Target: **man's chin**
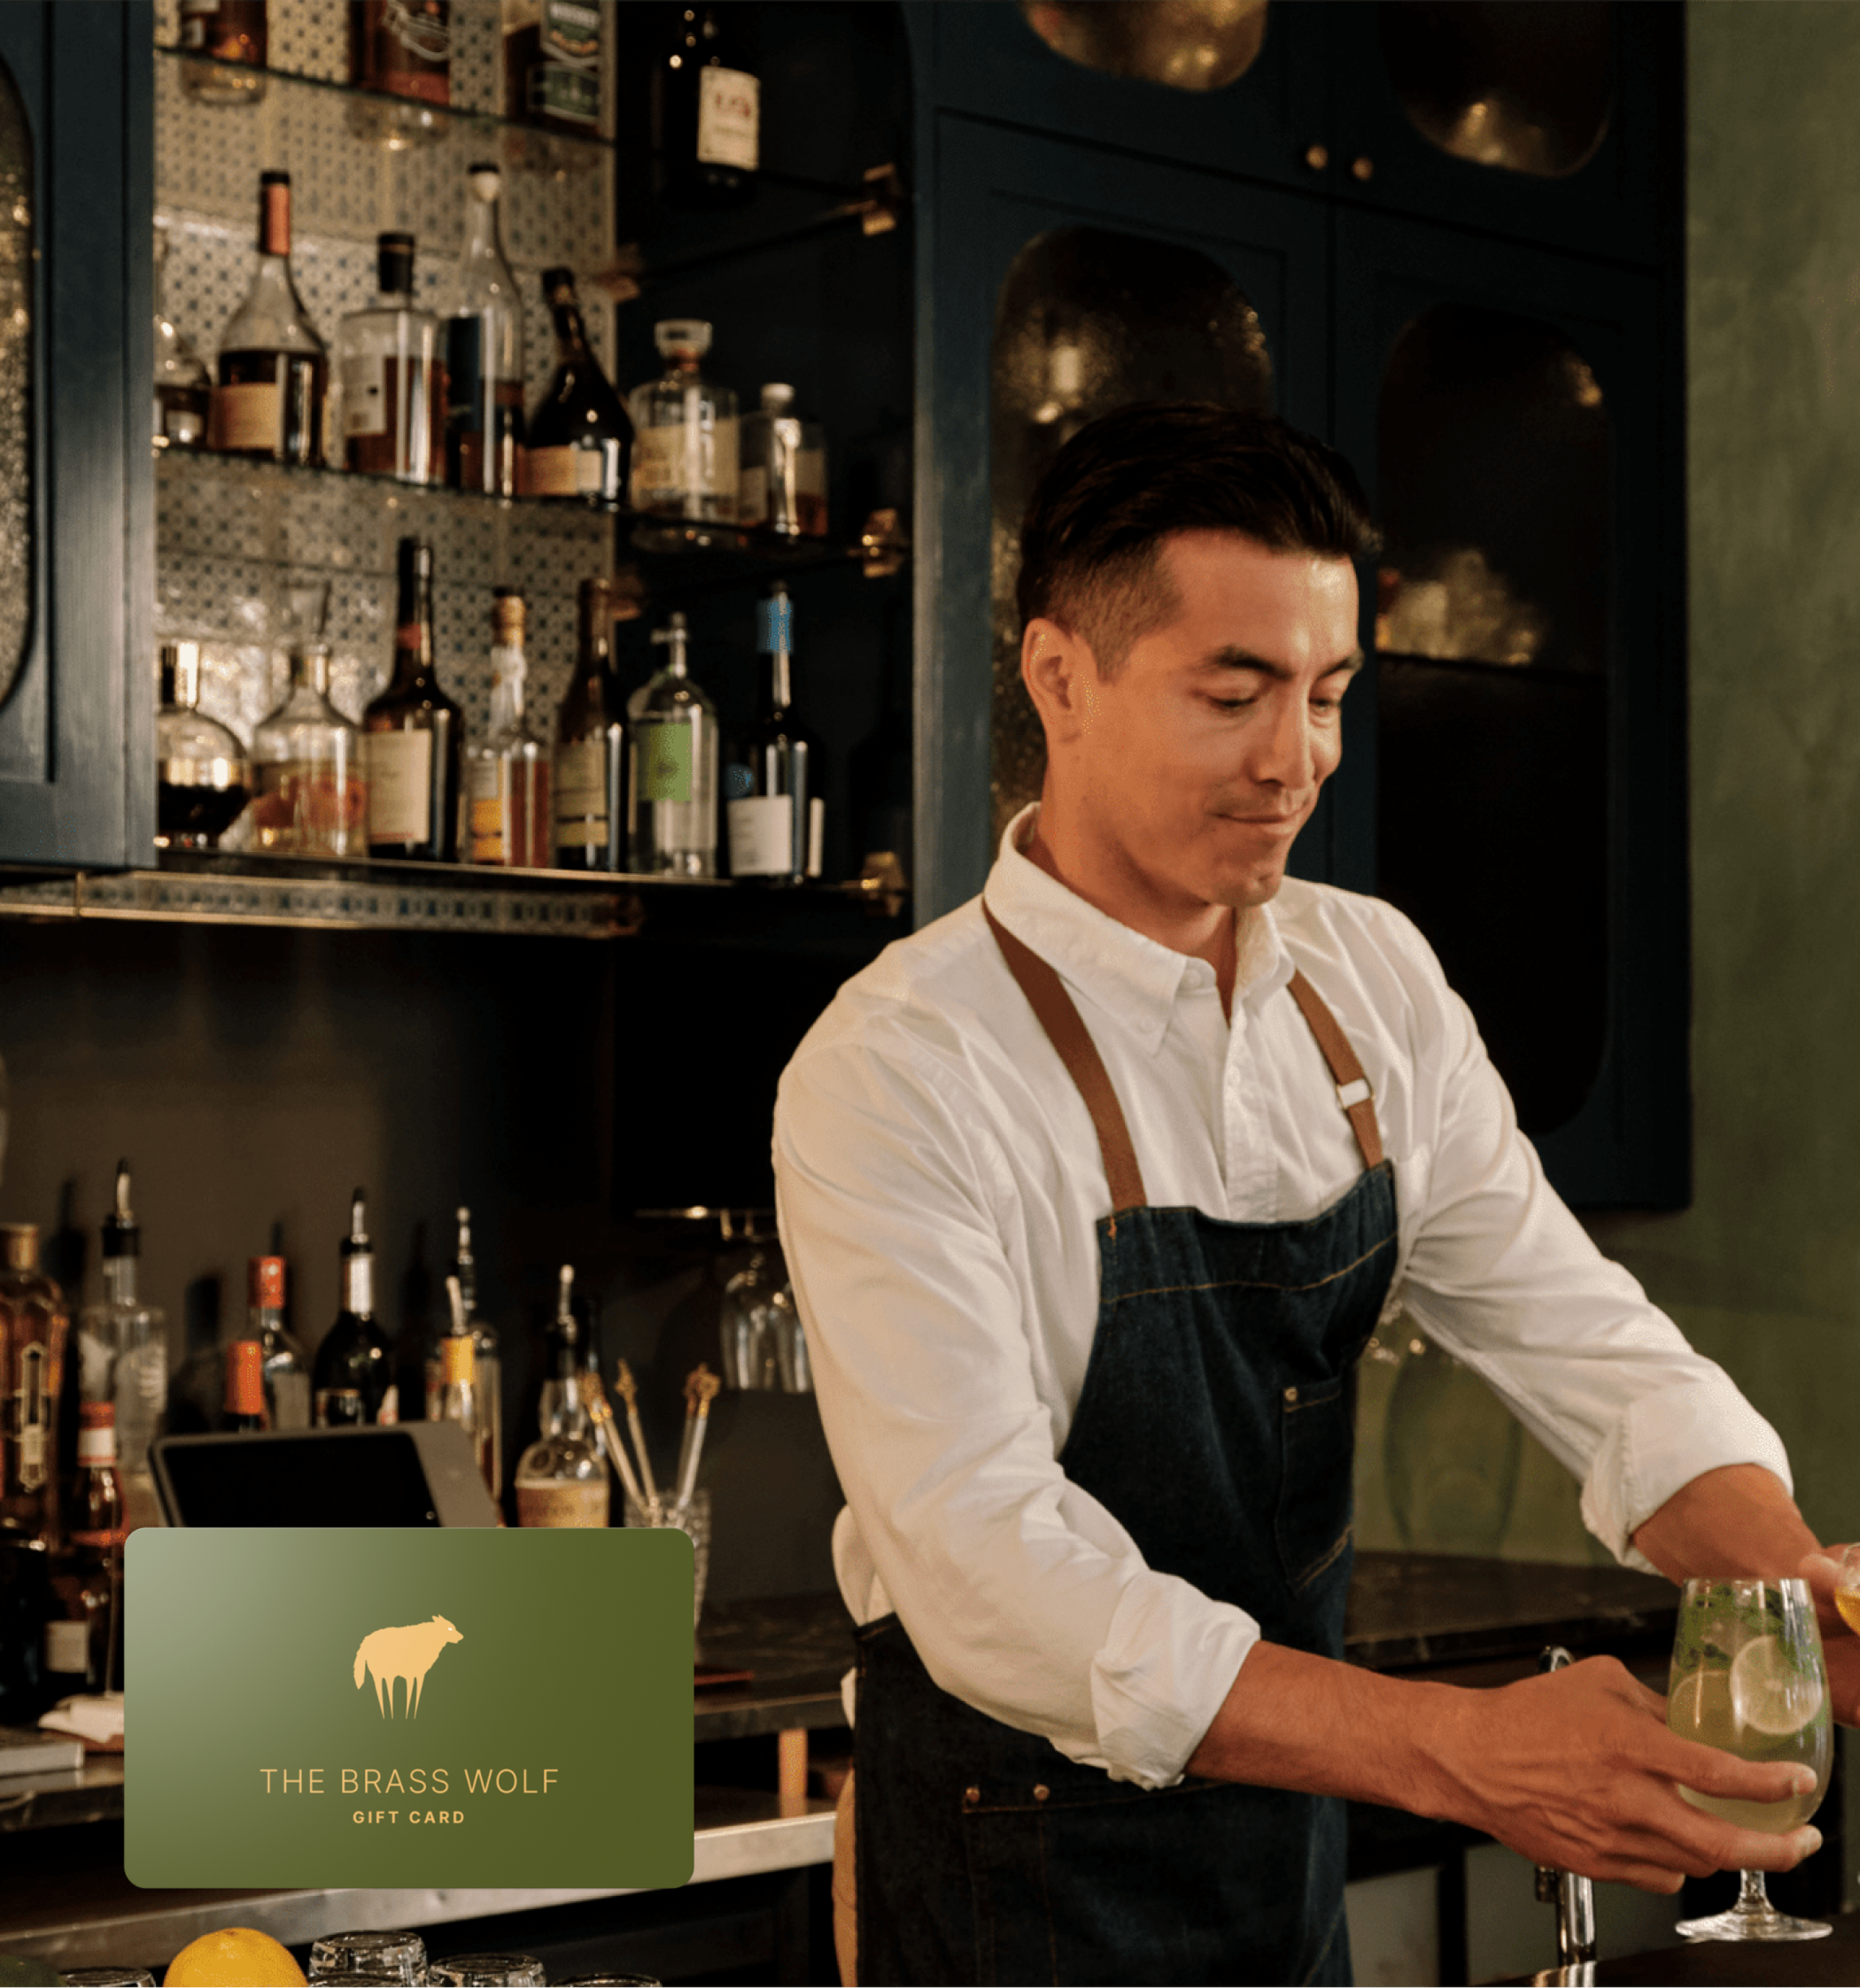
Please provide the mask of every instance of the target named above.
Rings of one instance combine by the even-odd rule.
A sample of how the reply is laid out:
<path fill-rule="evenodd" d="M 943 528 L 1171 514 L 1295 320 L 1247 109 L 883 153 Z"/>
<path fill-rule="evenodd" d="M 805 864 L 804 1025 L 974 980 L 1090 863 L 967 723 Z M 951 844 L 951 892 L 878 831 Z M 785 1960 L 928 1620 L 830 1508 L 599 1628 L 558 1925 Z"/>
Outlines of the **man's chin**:
<path fill-rule="evenodd" d="M 1277 894 L 1287 875 L 1283 862 L 1269 867 L 1254 868 L 1243 874 L 1225 874 L 1210 880 L 1205 894 L 1206 901 L 1244 911 L 1267 903 Z"/>

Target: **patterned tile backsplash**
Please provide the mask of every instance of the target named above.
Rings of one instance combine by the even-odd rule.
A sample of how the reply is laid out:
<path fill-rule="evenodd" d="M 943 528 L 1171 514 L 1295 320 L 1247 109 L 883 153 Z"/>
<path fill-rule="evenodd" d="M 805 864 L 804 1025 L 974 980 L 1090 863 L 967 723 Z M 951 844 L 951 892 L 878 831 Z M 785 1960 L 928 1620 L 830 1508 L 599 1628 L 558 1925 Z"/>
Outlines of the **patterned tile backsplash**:
<path fill-rule="evenodd" d="M 531 709 L 545 726 L 572 667 L 577 582 L 613 568 L 614 527 L 600 515 L 430 492 L 329 472 L 303 474 L 170 450 L 157 461 L 157 636 L 202 644 L 202 708 L 245 737 L 282 696 L 287 669 L 277 631 L 285 586 L 298 576 L 329 577 L 333 700 L 353 716 L 385 684 L 392 642 L 395 539 L 411 530 L 434 540 L 439 673 L 476 735 L 487 722 L 490 587 L 515 584 L 526 593 Z M 221 329 L 251 282 L 260 172 L 282 168 L 292 174 L 292 267 L 307 313 L 328 344 L 343 316 L 374 302 L 376 232 L 406 228 L 415 235 L 418 302 L 443 311 L 463 239 L 467 166 L 485 157 L 503 163 L 502 238 L 526 300 L 526 396 L 533 405 L 554 368 L 554 334 L 540 297 L 540 270 L 564 262 L 585 276 L 611 260 L 614 225 L 612 154 L 594 145 L 558 150 L 578 169 L 554 174 L 527 166 L 515 133 L 485 119 L 455 115 L 437 142 L 392 151 L 368 128 L 376 102 L 273 73 L 259 102 L 200 102 L 186 93 L 186 64 L 164 55 L 156 61 L 156 223 L 167 233 L 166 312 L 211 367 Z M 346 80 L 346 8 L 333 0 L 270 0 L 268 57 L 275 69 L 337 83 Z M 499 0 L 453 0 L 453 105 L 495 115 L 501 84 Z M 612 376 L 613 311 L 584 284 L 590 340 Z M 157 45 L 176 41 L 176 0 L 158 0 Z"/>

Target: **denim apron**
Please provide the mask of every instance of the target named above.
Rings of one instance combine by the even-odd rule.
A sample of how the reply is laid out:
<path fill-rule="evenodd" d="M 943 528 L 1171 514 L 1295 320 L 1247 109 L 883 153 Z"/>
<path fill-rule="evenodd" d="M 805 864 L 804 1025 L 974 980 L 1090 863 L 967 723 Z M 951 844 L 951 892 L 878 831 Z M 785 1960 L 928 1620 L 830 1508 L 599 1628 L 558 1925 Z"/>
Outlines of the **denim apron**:
<path fill-rule="evenodd" d="M 1015 977 L 1084 1098 L 1097 1132 L 1114 1212 L 1098 1223 L 1101 1297 L 1087 1376 L 1060 1461 L 1068 1478 L 1098 1499 L 1129 1532 L 1148 1564 L 1251 1613 L 1269 1641 L 1339 1659 L 1352 1564 L 1352 1365 L 1377 1321 L 1396 1260 L 1396 1202 L 1367 1079 L 1340 1027 L 1300 973 L 1289 987 L 1322 1049 L 1364 1158 L 1365 1172 L 1337 1203 L 1310 1220 L 1263 1225 L 1216 1219 L 1190 1208 L 1151 1208 L 1117 1096 L 1085 1025 L 1055 970 L 985 914 Z M 1190 1777 L 1171 1789 L 1146 1791 L 1066 1759 L 1048 1740 L 995 1721 L 934 1685 L 895 1614 L 858 1630 L 856 1831 L 860 1983 L 1344 1983 L 1351 1977 L 1344 1905 L 1346 1822 L 1338 1799 Z"/>

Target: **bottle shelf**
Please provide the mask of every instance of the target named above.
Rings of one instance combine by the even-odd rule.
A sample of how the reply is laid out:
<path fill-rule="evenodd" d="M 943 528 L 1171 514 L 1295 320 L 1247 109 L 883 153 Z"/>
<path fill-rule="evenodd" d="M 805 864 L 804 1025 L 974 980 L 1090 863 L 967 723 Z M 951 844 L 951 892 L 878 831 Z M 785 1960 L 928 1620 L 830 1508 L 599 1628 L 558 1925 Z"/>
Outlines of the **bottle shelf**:
<path fill-rule="evenodd" d="M 157 868 L 118 872 L 0 876 L 0 918 L 97 920 L 343 931 L 391 930 L 515 937 L 612 940 L 656 930 L 670 937 L 739 937 L 763 943 L 802 924 L 816 937 L 822 917 L 837 925 L 858 904 L 889 920 L 902 909 L 903 879 L 893 872 L 843 886 L 817 885 L 779 889 L 735 880 L 557 870 L 514 870 L 458 863 L 392 862 L 168 850 L 159 852 Z"/>

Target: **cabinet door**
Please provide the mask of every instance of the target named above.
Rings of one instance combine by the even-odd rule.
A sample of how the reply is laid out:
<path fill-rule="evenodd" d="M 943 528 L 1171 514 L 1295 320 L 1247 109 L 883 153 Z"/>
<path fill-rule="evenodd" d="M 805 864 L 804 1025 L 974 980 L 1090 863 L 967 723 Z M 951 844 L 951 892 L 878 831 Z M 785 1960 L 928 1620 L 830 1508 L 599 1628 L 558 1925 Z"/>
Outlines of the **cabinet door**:
<path fill-rule="evenodd" d="M 947 112 L 920 117 L 919 183 L 929 190 L 919 242 L 918 520 L 917 909 L 926 922 L 979 891 L 993 857 L 989 801 L 993 771 L 991 737 L 997 551 L 1018 521 L 996 519 L 991 464 L 991 372 L 1003 290 L 1023 252 L 1068 230 L 1081 230 L 1112 259 L 1125 249 L 1180 267 L 1209 267 L 1244 298 L 1264 337 L 1278 410 L 1299 425 L 1321 430 L 1327 420 L 1325 217 L 1317 203 L 1209 174 L 1119 157 L 1091 147 L 1009 132 Z"/>
<path fill-rule="evenodd" d="M 1329 182 L 1345 200 L 1651 266 L 1676 248 L 1683 201 L 1683 9 L 1609 0 L 1351 0 L 1329 7 L 1331 105 L 1326 124 Z"/>
<path fill-rule="evenodd" d="M 113 866 L 151 860 L 154 813 L 151 429 L 151 12 L 146 4 L 85 7 L 35 0 L 0 8 L 0 51 L 12 90 L 3 112 L 23 117 L 33 256 L 20 298 L 30 330 L 13 325 L 31 353 L 19 384 L 30 398 L 23 457 L 0 442 L 0 503 L 15 502 L 32 549 L 13 578 L 16 642 L 0 661 L 0 862 Z"/>
<path fill-rule="evenodd" d="M 1577 1204 L 1678 1206 L 1688 1195 L 1687 906 L 1681 377 L 1672 298 L 1652 276 L 1406 222 L 1345 213 L 1337 216 L 1337 439 L 1362 472 L 1388 539 L 1379 591 L 1376 673 L 1378 891 L 1414 916 L 1468 1002 L 1556 1186 Z"/>
<path fill-rule="evenodd" d="M 907 5 L 920 99 L 997 122 L 1170 160 L 1299 185 L 1315 177 L 1306 153 L 1321 136 L 1325 107 L 1326 8 L 1273 0 L 1249 0 L 1217 9 L 1157 6 L 1150 0 L 1034 0 L 1032 4 Z M 1245 65 L 1221 88 L 1205 85 Z"/>

